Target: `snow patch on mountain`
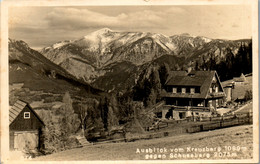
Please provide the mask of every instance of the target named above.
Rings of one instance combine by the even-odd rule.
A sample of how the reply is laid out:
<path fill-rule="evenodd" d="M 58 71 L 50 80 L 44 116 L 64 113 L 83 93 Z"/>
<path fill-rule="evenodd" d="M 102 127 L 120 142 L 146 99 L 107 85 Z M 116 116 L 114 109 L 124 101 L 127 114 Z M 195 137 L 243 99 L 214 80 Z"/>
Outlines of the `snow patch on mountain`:
<path fill-rule="evenodd" d="M 166 36 L 162 34 L 155 34 L 151 36 L 153 37 L 152 38 L 162 47 L 166 50 L 169 51 L 173 51 L 177 48 L 176 47 L 170 38 L 171 37 Z"/>
<path fill-rule="evenodd" d="M 59 65 L 65 61 L 66 60 L 74 56 L 74 55 L 68 52 L 61 52 L 57 53 L 54 53 L 56 54 L 50 53 L 46 53 L 45 56 L 50 60 L 56 64 Z"/>
<path fill-rule="evenodd" d="M 111 30 L 107 28 L 104 28 L 97 31 L 91 33 L 83 37 L 82 42 L 86 42 L 84 43 L 88 44 L 89 50 L 93 50 L 93 51 L 101 49 L 103 49 L 107 44 L 108 43 L 115 39 L 115 38 L 117 35 L 116 33 Z"/>
<path fill-rule="evenodd" d="M 72 41 L 64 41 L 62 42 L 56 43 L 51 47 L 54 49 L 61 47 L 71 42 Z"/>
<path fill-rule="evenodd" d="M 110 71 L 104 67 L 117 62 L 128 62 L 133 64 L 136 66 L 144 64 L 156 59 L 163 55 L 173 55 L 187 58 L 194 55 L 198 56 L 204 53 L 203 48 L 207 47 L 205 53 L 210 49 L 215 52 L 218 52 L 220 42 L 215 39 L 210 39 L 206 37 L 196 36 L 192 36 L 188 34 L 175 35 L 171 37 L 161 34 L 146 32 L 120 32 L 105 28 L 104 28 L 88 34 L 77 40 L 66 42 L 66 41 L 57 43 L 51 46 L 51 48 L 46 47 L 42 54 L 53 62 L 59 65 L 78 78 L 82 79 L 87 82 L 93 81 L 104 73 Z M 220 53 L 216 54 L 222 54 L 225 52 L 221 49 Z"/>

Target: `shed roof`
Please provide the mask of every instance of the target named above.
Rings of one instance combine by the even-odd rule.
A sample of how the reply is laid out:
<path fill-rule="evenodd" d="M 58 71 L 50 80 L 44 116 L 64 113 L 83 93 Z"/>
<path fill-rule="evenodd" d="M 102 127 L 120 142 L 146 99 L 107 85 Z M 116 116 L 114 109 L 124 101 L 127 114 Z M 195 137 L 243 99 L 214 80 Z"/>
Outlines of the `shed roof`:
<path fill-rule="evenodd" d="M 14 105 L 10 108 L 9 113 L 9 124 L 11 124 L 14 120 L 24 108 L 27 104 L 24 102 L 20 100 L 16 101 Z"/>
<path fill-rule="evenodd" d="M 11 125 L 11 124 L 27 105 L 29 106 L 29 108 L 35 115 L 39 120 L 39 121 L 43 123 L 43 125 L 44 125 L 43 121 L 42 121 L 35 111 L 32 109 L 28 103 L 21 100 L 17 100 L 13 106 L 9 109 L 9 125 Z"/>

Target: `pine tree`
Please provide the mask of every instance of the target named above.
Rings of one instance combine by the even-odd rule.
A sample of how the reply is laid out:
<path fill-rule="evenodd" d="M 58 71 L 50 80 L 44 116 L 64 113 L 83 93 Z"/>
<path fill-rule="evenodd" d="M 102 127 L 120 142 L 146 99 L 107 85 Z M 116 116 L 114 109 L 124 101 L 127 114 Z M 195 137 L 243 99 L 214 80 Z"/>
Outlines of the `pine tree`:
<path fill-rule="evenodd" d="M 242 42 L 241 45 L 235 57 L 234 70 L 234 76 L 236 77 L 240 76 L 241 72 L 243 72 L 243 68 L 244 70 L 243 65 L 244 67 L 243 60 L 243 56 L 244 50 L 242 49 L 244 49 L 242 45 Z"/>
<path fill-rule="evenodd" d="M 109 99 L 108 114 L 108 130 L 112 128 L 111 127 L 118 125 L 119 119 L 118 120 L 119 116 L 118 118 L 119 112 L 118 107 L 118 103 L 115 97 L 116 96 L 112 94 Z"/>
<path fill-rule="evenodd" d="M 69 92 L 66 92 L 63 98 L 63 101 L 64 105 L 63 105 L 61 110 L 60 111 L 61 117 L 60 122 L 62 130 L 63 135 L 71 135 L 71 134 L 76 132 L 77 127 L 79 127 L 80 122 L 78 118 L 77 114 L 74 113 L 74 110 L 72 106 L 72 100 L 70 96 Z"/>
<path fill-rule="evenodd" d="M 210 53 L 209 56 L 210 54 L 210 58 L 209 69 L 212 70 L 216 70 L 216 63 L 214 53 Z"/>
<path fill-rule="evenodd" d="M 99 106 L 101 113 L 101 118 L 104 125 L 104 129 L 107 130 L 108 126 L 108 100 L 106 96 L 105 98 L 101 98 L 100 103 L 100 108 Z"/>
<path fill-rule="evenodd" d="M 205 70 L 203 71 L 208 70 L 208 68 L 205 57 L 203 54 L 202 59 L 202 69 Z"/>
<path fill-rule="evenodd" d="M 67 149 L 71 143 L 70 138 L 76 131 L 80 124 L 77 114 L 75 114 L 72 105 L 72 100 L 68 92 L 64 94 L 63 101 L 63 105 L 59 108 L 45 111 L 43 117 L 42 117 L 46 126 L 44 130 L 43 131 L 43 139 L 45 144 L 45 148 L 49 151 L 52 152 L 56 152 L 58 151 Z"/>
<path fill-rule="evenodd" d="M 233 71 L 234 73 L 235 59 L 234 54 L 232 52 L 230 48 L 227 49 L 228 52 L 226 56 L 225 65 L 227 66 L 218 72 L 219 73 L 223 71 L 226 75 L 226 80 L 228 79 L 232 79 L 234 75 L 232 74 L 234 74 Z"/>
<path fill-rule="evenodd" d="M 165 63 L 159 68 L 158 72 L 159 70 L 160 82 L 163 89 L 165 86 L 166 81 L 169 75 L 170 69 L 168 64 L 166 63 Z"/>
<path fill-rule="evenodd" d="M 252 71 L 252 43 L 251 41 L 248 45 L 247 50 L 246 48 L 247 58 L 247 64 L 248 64 L 247 68 L 246 73 L 251 73 Z"/>
<path fill-rule="evenodd" d="M 195 61 L 195 65 L 194 70 L 198 71 L 199 69 L 200 71 L 199 62 L 197 61 Z"/>

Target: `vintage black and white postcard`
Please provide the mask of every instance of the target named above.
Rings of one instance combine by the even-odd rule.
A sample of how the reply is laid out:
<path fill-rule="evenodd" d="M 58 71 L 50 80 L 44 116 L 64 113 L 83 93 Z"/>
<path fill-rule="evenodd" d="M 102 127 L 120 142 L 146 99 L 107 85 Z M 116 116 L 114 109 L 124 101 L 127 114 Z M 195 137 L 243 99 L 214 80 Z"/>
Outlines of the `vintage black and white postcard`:
<path fill-rule="evenodd" d="M 51 162 L 77 162 L 160 163 L 255 163 L 259 161 L 258 82 L 258 14 L 258 0 L 214 0 L 208 1 L 200 0 L 188 1 L 151 0 L 101 1 L 46 1 L 24 1 L 3 0 L 1 4 L 1 157 L 2 163 Z"/>

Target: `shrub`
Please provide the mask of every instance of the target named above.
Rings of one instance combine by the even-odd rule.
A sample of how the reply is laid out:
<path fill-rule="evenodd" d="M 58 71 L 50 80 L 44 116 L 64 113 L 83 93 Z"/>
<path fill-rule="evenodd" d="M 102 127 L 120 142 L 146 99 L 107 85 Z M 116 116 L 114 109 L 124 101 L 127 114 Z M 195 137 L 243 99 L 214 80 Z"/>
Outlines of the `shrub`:
<path fill-rule="evenodd" d="M 247 90 L 244 97 L 246 101 L 247 101 L 252 99 L 252 90 Z"/>

